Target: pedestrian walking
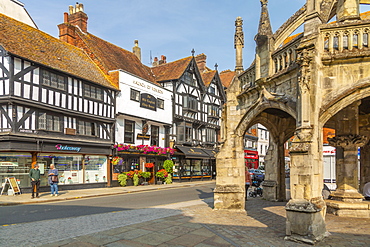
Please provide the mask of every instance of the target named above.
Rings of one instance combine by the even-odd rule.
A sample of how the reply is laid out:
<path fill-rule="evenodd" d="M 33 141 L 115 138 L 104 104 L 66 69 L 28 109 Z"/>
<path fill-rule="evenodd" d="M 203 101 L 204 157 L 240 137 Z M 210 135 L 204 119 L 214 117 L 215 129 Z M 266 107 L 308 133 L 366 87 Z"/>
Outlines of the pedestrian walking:
<path fill-rule="evenodd" d="M 50 184 L 51 190 L 51 196 L 58 196 L 58 170 L 55 168 L 54 164 L 51 164 L 48 173 L 48 183 Z"/>
<path fill-rule="evenodd" d="M 247 198 L 248 190 L 252 182 L 252 180 L 249 172 L 247 166 L 245 169 L 245 199 L 247 202 Z"/>
<path fill-rule="evenodd" d="M 32 191 L 32 195 L 31 199 L 34 199 L 36 194 L 37 199 L 38 197 L 39 199 L 39 195 L 40 179 L 40 174 L 39 165 L 35 163 L 34 168 L 31 169 L 29 173 L 29 176 L 31 180 Z"/>

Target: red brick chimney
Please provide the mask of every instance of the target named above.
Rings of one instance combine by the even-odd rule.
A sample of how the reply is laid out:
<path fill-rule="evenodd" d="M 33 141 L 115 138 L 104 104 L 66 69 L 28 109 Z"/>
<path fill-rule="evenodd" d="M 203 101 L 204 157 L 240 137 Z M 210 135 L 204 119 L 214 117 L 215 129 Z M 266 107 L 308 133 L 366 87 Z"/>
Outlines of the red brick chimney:
<path fill-rule="evenodd" d="M 158 57 L 154 57 L 154 62 L 153 60 L 152 66 L 155 66 L 153 67 L 158 66 Z"/>
<path fill-rule="evenodd" d="M 76 39 L 75 29 L 78 27 L 82 30 L 80 31 L 87 33 L 87 22 L 88 18 L 86 13 L 83 12 L 83 4 L 76 3 L 75 7 L 73 6 L 69 6 L 69 15 L 68 13 L 64 13 L 64 23 L 58 25 L 59 31 L 59 36 L 60 40 L 64 41 L 73 45 L 75 45 Z"/>
<path fill-rule="evenodd" d="M 162 55 L 161 54 L 161 59 L 159 60 L 159 64 L 165 64 L 166 62 L 166 56 Z"/>
<path fill-rule="evenodd" d="M 202 73 L 206 70 L 206 60 L 207 56 L 203 53 L 198 55 L 195 57 L 195 61 L 196 60 L 199 71 Z"/>

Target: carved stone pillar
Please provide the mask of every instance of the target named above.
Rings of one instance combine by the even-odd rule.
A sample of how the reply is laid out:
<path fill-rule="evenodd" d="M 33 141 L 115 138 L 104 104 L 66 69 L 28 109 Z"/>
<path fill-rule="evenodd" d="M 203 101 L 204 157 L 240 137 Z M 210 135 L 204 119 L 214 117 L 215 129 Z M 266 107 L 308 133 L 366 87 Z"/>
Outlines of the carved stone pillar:
<path fill-rule="evenodd" d="M 217 156 L 217 168 L 216 187 L 214 190 L 214 210 L 228 210 L 245 211 L 245 167 L 243 147 L 243 137 L 235 134 L 231 133 L 221 149 Z"/>
<path fill-rule="evenodd" d="M 337 136 L 333 138 L 329 138 L 329 144 L 337 148 L 336 155 L 336 179 L 337 187 L 336 191 L 331 194 L 332 199 L 341 201 L 350 202 L 360 202 L 363 200 L 363 196 L 358 192 L 359 188 L 358 179 L 358 148 L 366 144 L 367 140 L 367 136 L 355 135 L 348 135 L 346 136 Z"/>
<path fill-rule="evenodd" d="M 336 147 L 336 176 L 337 190 L 332 195 L 332 199 L 347 202 L 358 202 L 362 201 L 363 197 L 358 191 L 359 190 L 358 177 L 358 148 L 364 146 L 367 141 L 367 137 L 359 134 L 359 106 L 360 102 L 356 102 L 343 109 L 335 115 L 335 124 L 336 136 L 333 138 L 328 138 L 329 144 Z"/>
<path fill-rule="evenodd" d="M 266 176 L 263 185 L 264 192 L 263 193 L 263 198 L 269 201 L 278 201 L 277 190 L 277 184 L 278 175 L 277 173 L 278 159 L 277 144 L 270 134 L 269 146 L 265 159 L 265 172 Z"/>
<path fill-rule="evenodd" d="M 318 134 L 320 130 L 318 127 L 315 132 L 310 128 L 298 128 L 294 137 L 290 151 L 291 160 L 290 175 L 290 180 L 291 198 L 286 206 L 287 219 L 286 224 L 286 240 L 300 241 L 313 244 L 327 236 L 325 221 L 326 205 L 322 198 L 321 193 L 323 183 L 322 172 L 322 162 L 319 158 L 322 153 L 320 148 L 321 142 L 313 141 L 319 139 L 314 133 Z"/>

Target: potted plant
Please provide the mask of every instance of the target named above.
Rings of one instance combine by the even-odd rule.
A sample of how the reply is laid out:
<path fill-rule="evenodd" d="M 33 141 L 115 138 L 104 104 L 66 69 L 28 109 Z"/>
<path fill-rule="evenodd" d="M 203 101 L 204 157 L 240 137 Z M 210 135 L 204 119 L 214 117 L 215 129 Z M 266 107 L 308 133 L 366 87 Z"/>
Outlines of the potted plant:
<path fill-rule="evenodd" d="M 122 186 L 126 186 L 127 182 L 127 180 L 128 176 L 124 173 L 122 173 L 118 175 L 118 180 L 120 185 Z"/>
<path fill-rule="evenodd" d="M 168 173 L 167 178 L 166 176 L 164 180 L 166 184 L 171 184 L 172 182 L 172 175 L 171 175 L 173 171 L 173 168 L 174 164 L 172 160 L 165 160 L 163 166 L 167 173 Z"/>
<path fill-rule="evenodd" d="M 162 184 L 163 181 L 166 177 L 167 179 L 168 173 L 165 169 L 160 169 L 158 172 L 157 170 L 156 177 L 159 179 L 158 184 Z"/>
<path fill-rule="evenodd" d="M 151 177 L 151 173 L 149 172 L 142 172 L 141 175 L 145 180 L 146 181 L 142 184 L 147 185 L 148 185 L 147 179 Z"/>

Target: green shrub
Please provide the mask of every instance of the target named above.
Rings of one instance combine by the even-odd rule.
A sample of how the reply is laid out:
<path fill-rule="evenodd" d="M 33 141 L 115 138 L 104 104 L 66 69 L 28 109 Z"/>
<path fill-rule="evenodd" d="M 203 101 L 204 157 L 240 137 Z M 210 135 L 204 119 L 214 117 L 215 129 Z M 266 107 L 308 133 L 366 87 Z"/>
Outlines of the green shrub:
<path fill-rule="evenodd" d="M 163 166 L 163 167 L 168 173 L 172 173 L 173 171 L 173 166 L 174 164 L 172 160 L 165 160 Z"/>
<path fill-rule="evenodd" d="M 172 184 L 172 177 L 170 173 L 168 173 L 168 175 L 164 180 L 165 183 L 168 184 Z"/>
<path fill-rule="evenodd" d="M 133 177 L 133 182 L 134 186 L 138 186 L 139 182 L 139 176 L 136 172 Z"/>
<path fill-rule="evenodd" d="M 119 175 L 118 176 L 118 180 L 120 185 L 122 186 L 126 186 L 127 180 L 127 175 L 123 173 Z"/>

